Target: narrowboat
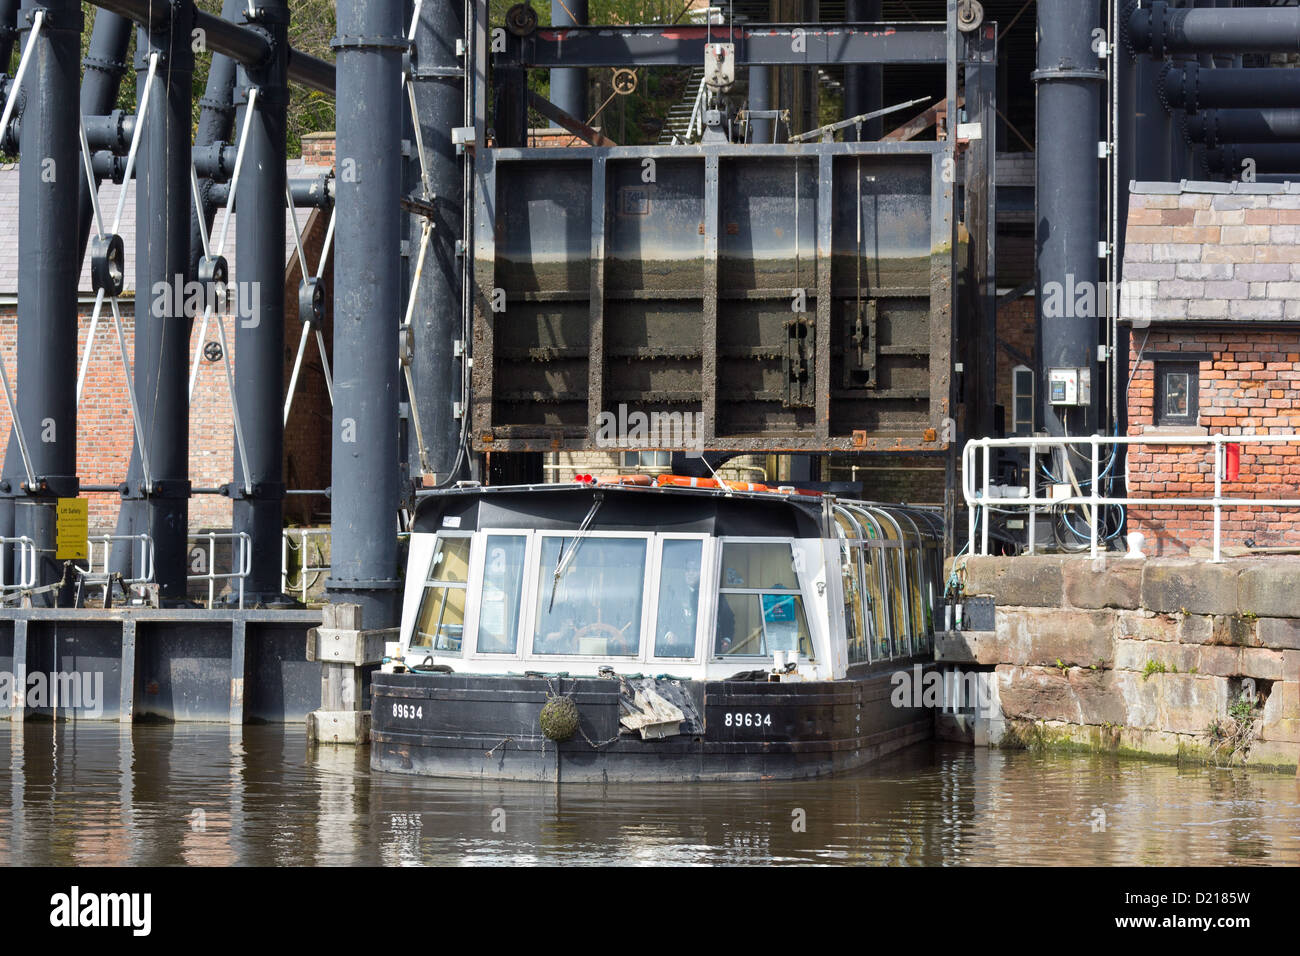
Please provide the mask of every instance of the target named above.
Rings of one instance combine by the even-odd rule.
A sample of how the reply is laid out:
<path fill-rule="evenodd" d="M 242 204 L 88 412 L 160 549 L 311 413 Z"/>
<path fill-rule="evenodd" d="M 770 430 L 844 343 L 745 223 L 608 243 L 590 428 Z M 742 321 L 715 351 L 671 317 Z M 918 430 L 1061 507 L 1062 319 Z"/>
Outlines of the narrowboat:
<path fill-rule="evenodd" d="M 371 764 L 378 771 L 446 777 L 573 782 L 699 781 L 807 778 L 844 771 L 933 735 L 933 714 L 895 691 L 897 675 L 931 667 L 934 607 L 942 586 L 942 519 L 937 512 L 710 479 L 580 476 L 574 483 L 499 487 L 461 486 L 423 496 L 413 517 L 399 643 L 371 679 Z"/>

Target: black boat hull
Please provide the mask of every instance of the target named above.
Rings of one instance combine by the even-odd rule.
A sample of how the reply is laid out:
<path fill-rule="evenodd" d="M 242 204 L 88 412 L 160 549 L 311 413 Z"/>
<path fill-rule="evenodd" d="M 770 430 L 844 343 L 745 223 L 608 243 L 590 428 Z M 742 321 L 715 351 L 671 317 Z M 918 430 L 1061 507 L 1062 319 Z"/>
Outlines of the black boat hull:
<path fill-rule="evenodd" d="M 375 673 L 372 680 L 371 766 L 374 770 L 428 776 L 506 780 L 580 782 L 730 781 L 809 778 L 847 771 L 933 735 L 933 711 L 918 707 L 894 705 L 891 676 L 906 664 L 856 678 L 830 682 L 785 683 L 680 681 L 702 721 L 700 731 L 651 741 L 619 731 L 619 683 L 613 679 Z M 570 695 L 579 708 L 579 733 L 559 745 L 542 735 L 538 716 L 550 693 Z"/>

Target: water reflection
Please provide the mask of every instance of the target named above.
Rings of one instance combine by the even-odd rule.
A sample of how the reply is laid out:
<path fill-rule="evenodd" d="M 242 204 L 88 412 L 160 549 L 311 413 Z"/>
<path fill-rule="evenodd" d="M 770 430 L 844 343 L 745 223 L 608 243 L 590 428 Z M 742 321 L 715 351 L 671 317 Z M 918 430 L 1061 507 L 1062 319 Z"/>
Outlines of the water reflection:
<path fill-rule="evenodd" d="M 851 776 L 815 781 L 732 785 L 570 786 L 448 781 L 371 774 L 365 749 L 307 746 L 302 728 L 33 722 L 0 725 L 0 864 L 383 865 L 540 863 L 753 864 L 767 863 L 912 864 L 1300 864 L 1300 783 L 1288 776 L 1141 763 L 1098 757 L 989 752 L 940 743 L 916 746 Z"/>

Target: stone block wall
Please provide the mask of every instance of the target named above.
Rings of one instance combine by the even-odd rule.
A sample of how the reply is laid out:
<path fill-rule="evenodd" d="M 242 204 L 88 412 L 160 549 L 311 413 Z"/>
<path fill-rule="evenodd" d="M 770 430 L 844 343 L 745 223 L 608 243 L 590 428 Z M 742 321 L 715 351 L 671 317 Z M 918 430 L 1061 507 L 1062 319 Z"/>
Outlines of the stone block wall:
<path fill-rule="evenodd" d="M 990 741 L 1006 745 L 1028 741 L 1080 745 L 1140 754 L 1203 760 L 1216 742 L 1211 728 L 1227 725 L 1229 709 L 1246 697 L 1257 738 L 1245 756 L 1247 764 L 1294 769 L 1300 756 L 1300 559 L 1253 559 L 1216 564 L 1175 559 L 1135 561 L 1043 556 L 1010 558 L 976 557 L 957 561 L 966 596 L 992 596 L 996 605 L 994 631 L 942 634 L 936 643 L 936 658 L 957 667 L 992 669 L 996 713 Z"/>

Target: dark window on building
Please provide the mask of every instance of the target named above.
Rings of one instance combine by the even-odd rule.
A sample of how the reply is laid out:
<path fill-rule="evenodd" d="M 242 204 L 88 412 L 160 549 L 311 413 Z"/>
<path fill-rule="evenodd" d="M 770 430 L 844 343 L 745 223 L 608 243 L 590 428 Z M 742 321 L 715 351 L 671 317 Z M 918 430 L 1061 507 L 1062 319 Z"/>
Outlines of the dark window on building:
<path fill-rule="evenodd" d="M 1199 371 L 1199 362 L 1160 361 L 1155 364 L 1156 385 L 1155 390 L 1155 424 L 1160 425 L 1195 425 L 1198 419 Z"/>

